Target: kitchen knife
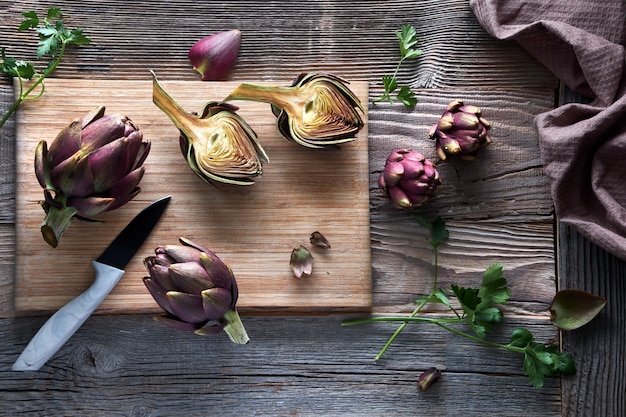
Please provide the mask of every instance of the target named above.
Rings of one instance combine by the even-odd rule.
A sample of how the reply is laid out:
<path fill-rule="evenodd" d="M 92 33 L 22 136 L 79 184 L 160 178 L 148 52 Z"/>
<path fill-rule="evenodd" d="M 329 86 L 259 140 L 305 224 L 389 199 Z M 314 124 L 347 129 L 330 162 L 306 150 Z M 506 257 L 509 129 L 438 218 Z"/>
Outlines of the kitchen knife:
<path fill-rule="evenodd" d="M 92 261 L 92 265 L 95 271 L 95 278 L 93 283 L 87 290 L 64 306 L 50 317 L 31 340 L 12 367 L 13 371 L 38 370 L 55 353 L 60 349 L 101 303 L 123 276 L 125 267 L 141 246 L 161 217 L 171 198 L 167 196 L 154 202 L 140 212 L 120 233 L 96 260 Z"/>

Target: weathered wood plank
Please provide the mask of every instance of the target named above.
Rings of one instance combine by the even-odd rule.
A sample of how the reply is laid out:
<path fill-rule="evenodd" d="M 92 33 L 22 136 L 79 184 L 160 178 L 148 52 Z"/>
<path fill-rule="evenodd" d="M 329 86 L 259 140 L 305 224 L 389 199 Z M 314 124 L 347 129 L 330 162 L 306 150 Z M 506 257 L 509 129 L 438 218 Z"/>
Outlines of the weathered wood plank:
<path fill-rule="evenodd" d="M 549 379 L 541 390 L 529 388 L 526 376 L 521 374 L 521 356 L 480 346 L 438 329 L 420 325 L 408 326 L 385 356 L 377 364 L 371 360 L 397 325 L 385 323 L 352 327 L 339 327 L 343 316 L 303 317 L 243 317 L 251 339 L 249 346 L 234 346 L 224 335 L 204 338 L 164 328 L 146 315 L 134 316 L 93 316 L 40 373 L 11 373 L 7 368 L 43 319 L 0 320 L 0 338 L 16 342 L 0 351 L 0 408 L 9 415 L 92 415 L 96 416 L 141 415 L 299 416 L 428 415 L 482 416 L 489 415 L 556 417 L 560 415 L 559 379 Z M 548 340 L 554 336 L 553 329 L 545 322 L 512 319 L 505 323 L 494 340 L 504 341 L 515 326 L 530 326 L 539 340 Z M 417 376 L 430 365 L 444 369 L 443 380 L 424 393 L 416 388 Z"/>
<path fill-rule="evenodd" d="M 67 57 L 55 71 L 55 77 L 74 78 L 80 75 L 92 78 L 149 79 L 148 69 L 152 69 L 166 78 L 198 80 L 198 75 L 191 68 L 186 56 L 189 48 L 200 37 L 222 30 L 243 28 L 241 54 L 231 79 L 244 80 L 291 81 L 301 71 L 317 70 L 334 71 L 347 78 L 373 82 L 372 90 L 381 92 L 381 75 L 392 73 L 398 60 L 397 41 L 394 34 L 404 23 L 416 26 L 420 47 L 424 52 L 423 57 L 402 66 L 399 74 L 401 81 L 417 87 L 466 87 L 479 86 L 533 88 L 556 88 L 556 79 L 512 42 L 499 42 L 480 29 L 466 1 L 447 2 L 444 8 L 439 0 L 423 0 L 418 3 L 404 0 L 379 2 L 364 1 L 268 2 L 264 1 L 220 2 L 214 6 L 185 1 L 155 3 L 142 1 L 129 3 L 109 1 L 79 3 L 63 0 L 57 3 L 66 15 L 68 25 L 85 28 L 93 41 L 91 45 L 68 51 Z M 11 29 L 3 32 L 3 44 L 12 54 L 31 57 L 36 45 L 36 37 L 27 38 Z M 3 2 L 3 27 L 17 29 L 24 10 L 38 10 L 43 7 L 36 1 L 7 2 Z"/>

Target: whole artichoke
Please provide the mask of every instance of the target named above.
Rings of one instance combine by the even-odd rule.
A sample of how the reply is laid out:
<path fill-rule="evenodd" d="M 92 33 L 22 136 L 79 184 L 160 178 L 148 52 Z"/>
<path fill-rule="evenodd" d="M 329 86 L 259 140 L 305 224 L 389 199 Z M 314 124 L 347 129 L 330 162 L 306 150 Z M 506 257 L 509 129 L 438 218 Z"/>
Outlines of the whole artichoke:
<path fill-rule="evenodd" d="M 98 107 L 85 116 L 74 120 L 60 132 L 49 147 L 44 139 L 38 143 L 34 160 L 35 173 L 39 183 L 44 190 L 44 199 L 41 203 L 46 215 L 42 223 L 41 231 L 45 241 L 53 247 L 57 246 L 62 235 L 74 217 L 86 219 L 122 206 L 135 197 L 140 191 L 138 185 L 145 171 L 143 164 L 150 150 L 150 141 L 143 138 L 142 132 L 127 117 L 117 114 L 104 116 L 105 107 Z"/>
<path fill-rule="evenodd" d="M 491 139 L 488 134 L 491 124 L 481 116 L 483 112 L 478 107 L 470 105 L 465 105 L 462 100 L 454 100 L 448 104 L 438 123 L 432 126 L 428 134 L 429 138 L 436 140 L 436 150 L 440 159 L 445 160 L 448 155 L 459 155 L 461 158 L 469 160 L 475 159 L 479 150 L 485 148 L 491 143 Z"/>
<path fill-rule="evenodd" d="M 309 148 L 321 148 L 334 146 L 354 140 L 357 133 L 363 128 L 364 124 L 359 112 L 363 113 L 364 109 L 358 98 L 349 88 L 344 80 L 334 75 L 322 73 L 302 73 L 294 81 L 290 87 L 269 86 L 245 83 L 240 85 L 227 97 L 222 101 L 239 100 L 246 100 L 270 103 L 273 114 L 277 117 L 277 127 L 282 136 L 288 140 Z"/>
<path fill-rule="evenodd" d="M 155 256 L 145 257 L 144 264 L 151 276 L 143 279 L 145 285 L 159 306 L 165 310 L 167 314 L 154 317 L 158 321 L 177 329 L 191 331 L 201 335 L 217 334 L 224 330 L 234 343 L 244 344 L 250 341 L 236 309 L 238 296 L 238 288 L 232 269 L 213 252 L 183 237 L 179 239 L 181 245 L 172 245 L 160 246 L 155 249 Z"/>
<path fill-rule="evenodd" d="M 378 184 L 380 189 L 390 200 L 393 205 L 398 208 L 410 208 L 415 206 L 419 206 L 429 199 L 436 189 L 441 183 L 438 171 L 436 169 L 434 164 L 420 153 L 409 149 L 395 149 L 387 158 L 385 166 L 383 171 L 379 177 Z"/>

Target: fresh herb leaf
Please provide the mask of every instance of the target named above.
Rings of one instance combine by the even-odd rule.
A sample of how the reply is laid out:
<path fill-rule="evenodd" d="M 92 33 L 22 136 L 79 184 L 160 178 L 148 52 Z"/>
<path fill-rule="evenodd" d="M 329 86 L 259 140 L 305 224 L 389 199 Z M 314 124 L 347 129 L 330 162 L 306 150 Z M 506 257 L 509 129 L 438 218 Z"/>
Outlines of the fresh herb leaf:
<path fill-rule="evenodd" d="M 407 107 L 414 107 L 417 103 L 418 100 L 414 92 L 412 92 L 409 86 L 403 85 L 400 89 L 396 96 L 396 98 L 400 101 Z"/>
<path fill-rule="evenodd" d="M 408 316 L 371 317 L 367 319 L 348 320 L 343 322 L 344 326 L 370 322 L 389 321 L 399 321 L 403 322 L 396 330 L 376 356 L 375 360 L 380 359 L 397 336 L 409 323 L 418 322 L 434 324 L 455 334 L 488 346 L 499 348 L 523 355 L 522 367 L 531 384 L 536 387 L 543 387 L 546 377 L 553 377 L 560 373 L 565 374 L 575 373 L 575 366 L 573 358 L 569 353 L 559 352 L 558 345 L 537 343 L 530 331 L 520 327 L 514 330 L 507 345 L 489 341 L 486 336 L 492 329 L 492 324 L 502 320 L 503 313 L 495 304 L 505 304 L 510 296 L 510 289 L 506 287 L 507 281 L 503 275 L 503 268 L 501 264 L 494 264 L 484 271 L 481 287 L 475 288 L 465 288 L 452 283 L 451 292 L 456 298 L 462 309 L 462 314 L 458 313 L 445 291 L 437 287 L 438 263 L 438 247 L 449 236 L 444 222 L 440 217 L 432 222 L 421 216 L 413 215 L 417 222 L 429 232 L 429 241 L 435 252 L 435 268 L 433 289 L 429 295 L 416 299 L 417 308 Z M 429 303 L 444 304 L 457 316 L 455 317 L 415 317 Z M 465 324 L 472 332 L 464 332 L 451 324 Z"/>
<path fill-rule="evenodd" d="M 382 77 L 382 81 L 384 88 L 383 94 L 377 99 L 373 101 L 374 103 L 386 100 L 393 104 L 394 93 L 396 99 L 403 103 L 406 107 L 411 108 L 417 104 L 417 96 L 412 92 L 410 87 L 405 85 L 400 86 L 400 90 L 396 93 L 398 87 L 397 76 L 400 67 L 403 62 L 408 59 L 414 59 L 418 57 L 422 54 L 422 50 L 412 48 L 417 44 L 416 29 L 410 25 L 404 25 L 400 30 L 396 32 L 396 36 L 399 42 L 399 47 L 401 56 L 393 75 L 386 75 Z"/>
<path fill-rule="evenodd" d="M 22 21 L 18 28 L 18 31 L 24 31 L 32 28 L 36 28 L 39 24 L 39 19 L 35 11 L 28 11 L 30 12 L 26 12 L 22 13 L 23 17 L 27 18 L 23 21 Z"/>
<path fill-rule="evenodd" d="M 510 296 L 510 289 L 506 287 L 507 283 L 506 279 L 503 276 L 503 269 L 501 264 L 495 264 L 491 266 L 484 272 L 482 285 L 479 289 L 479 297 L 481 298 L 481 302 L 477 309 L 482 310 L 490 307 L 494 304 L 505 304 Z"/>
<path fill-rule="evenodd" d="M 60 62 L 67 47 L 71 45 L 85 45 L 90 43 L 90 39 L 86 36 L 80 28 L 70 29 L 65 28 L 60 8 L 54 7 L 48 9 L 45 18 L 41 19 L 34 10 L 21 13 L 24 19 L 18 27 L 18 32 L 34 29 L 39 37 L 37 52 L 37 58 L 40 59 L 48 54 L 51 58 L 40 73 L 31 63 L 11 57 L 7 57 L 4 47 L 2 51 L 2 61 L 0 65 L 0 71 L 9 77 L 19 79 L 19 96 L 0 121 L 0 128 L 25 99 L 35 99 L 41 96 L 44 90 L 44 79 L 54 71 Z M 22 80 L 32 80 L 36 80 L 27 88 L 23 85 Z"/>

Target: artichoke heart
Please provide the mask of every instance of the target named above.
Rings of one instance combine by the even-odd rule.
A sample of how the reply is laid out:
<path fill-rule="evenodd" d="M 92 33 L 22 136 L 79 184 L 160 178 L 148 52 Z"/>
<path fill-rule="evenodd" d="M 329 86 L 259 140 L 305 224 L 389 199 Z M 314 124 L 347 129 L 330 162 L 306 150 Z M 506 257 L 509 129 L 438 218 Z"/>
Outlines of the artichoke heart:
<path fill-rule="evenodd" d="M 334 146 L 355 140 L 356 134 L 363 128 L 364 123 L 359 112 L 364 113 L 363 107 L 356 95 L 350 90 L 344 80 L 331 74 L 317 73 L 301 73 L 290 87 L 269 86 L 245 83 L 238 86 L 224 101 L 239 100 L 245 100 L 270 103 L 273 113 L 277 118 L 277 127 L 282 136 L 288 140 L 309 148 L 322 148 L 330 146 Z"/>
<path fill-rule="evenodd" d="M 262 175 L 262 162 L 270 162 L 253 129 L 235 112 L 239 109 L 231 104 L 212 101 L 208 102 L 200 115 L 187 112 L 167 94 L 157 80 L 156 76 L 152 71 L 153 79 L 153 101 L 170 119 L 180 131 L 180 145 L 181 151 L 192 171 L 204 181 L 210 184 L 221 183 L 240 185 L 250 185 L 254 183 L 256 178 Z"/>

